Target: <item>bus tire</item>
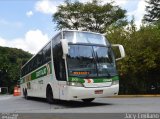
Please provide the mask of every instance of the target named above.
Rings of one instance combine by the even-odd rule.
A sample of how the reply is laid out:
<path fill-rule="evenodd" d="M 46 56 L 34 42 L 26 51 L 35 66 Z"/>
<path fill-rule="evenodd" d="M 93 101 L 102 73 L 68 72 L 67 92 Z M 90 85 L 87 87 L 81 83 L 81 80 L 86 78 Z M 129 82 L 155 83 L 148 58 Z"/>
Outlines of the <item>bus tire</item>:
<path fill-rule="evenodd" d="M 83 99 L 82 98 L 83 102 L 87 103 L 91 103 L 95 98 L 89 98 L 87 99 Z"/>
<path fill-rule="evenodd" d="M 53 94 L 51 86 L 47 86 L 46 95 L 47 102 L 50 104 L 53 104 L 54 103 Z"/>

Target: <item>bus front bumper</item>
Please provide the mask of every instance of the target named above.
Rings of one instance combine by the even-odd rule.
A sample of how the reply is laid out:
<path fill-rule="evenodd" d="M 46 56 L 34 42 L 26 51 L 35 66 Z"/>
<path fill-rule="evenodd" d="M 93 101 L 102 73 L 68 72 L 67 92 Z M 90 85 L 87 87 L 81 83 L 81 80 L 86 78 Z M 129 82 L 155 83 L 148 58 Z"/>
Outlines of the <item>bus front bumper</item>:
<path fill-rule="evenodd" d="M 82 99 L 93 98 L 104 97 L 118 95 L 119 88 L 119 84 L 115 85 L 113 85 L 109 87 L 105 87 L 91 88 L 80 87 L 70 86 L 67 87 L 67 100 L 75 100 Z"/>

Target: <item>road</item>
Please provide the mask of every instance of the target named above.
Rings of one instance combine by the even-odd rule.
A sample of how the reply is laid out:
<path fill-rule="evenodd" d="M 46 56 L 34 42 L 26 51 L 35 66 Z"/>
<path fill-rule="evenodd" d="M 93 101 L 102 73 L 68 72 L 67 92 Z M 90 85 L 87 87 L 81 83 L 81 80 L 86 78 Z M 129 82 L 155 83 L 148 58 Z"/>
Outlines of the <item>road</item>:
<path fill-rule="evenodd" d="M 0 96 L 0 112 L 29 112 L 27 113 L 39 112 L 50 113 L 50 112 L 54 113 L 129 113 L 133 112 L 136 113 L 143 112 L 148 113 L 146 112 L 155 113 L 160 113 L 160 97 L 148 97 L 142 98 L 144 97 L 134 98 L 99 98 L 95 99 L 92 103 L 88 104 L 86 104 L 81 101 L 68 101 L 70 102 L 64 101 L 60 101 L 55 104 L 49 104 L 44 100 L 46 99 L 32 98 L 30 100 L 26 100 L 22 97 L 15 97 L 11 95 L 7 95 L 9 96 Z"/>
<path fill-rule="evenodd" d="M 7 95 L 9 96 L 0 96 L 0 112 L 3 113 L 50 113 L 73 113 L 71 114 L 78 113 L 159 113 L 159 117 L 160 115 L 160 97 L 148 97 L 128 98 L 98 98 L 91 103 L 90 104 L 86 104 L 81 101 L 60 101 L 55 104 L 49 104 L 44 100 L 46 99 L 32 98 L 30 100 L 26 100 L 22 97 L 15 97 L 11 95 Z M 95 116 L 91 118 L 93 119 L 96 118 Z M 72 114 L 73 119 L 74 119 L 73 115 Z M 58 118 L 57 118 L 55 119 L 60 119 Z M 82 116 L 81 119 L 83 118 Z"/>

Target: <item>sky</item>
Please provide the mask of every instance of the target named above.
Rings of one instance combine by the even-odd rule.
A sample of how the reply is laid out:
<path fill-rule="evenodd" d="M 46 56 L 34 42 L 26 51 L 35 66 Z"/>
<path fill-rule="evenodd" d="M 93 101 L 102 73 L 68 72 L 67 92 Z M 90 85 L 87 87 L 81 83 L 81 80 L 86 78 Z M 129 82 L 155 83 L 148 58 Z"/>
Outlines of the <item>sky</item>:
<path fill-rule="evenodd" d="M 2 46 L 16 48 L 22 49 L 33 54 L 34 54 L 40 50 L 57 32 L 56 29 L 56 25 L 52 20 L 52 16 L 57 10 L 57 6 L 64 3 L 64 0 L 0 0 L 0 46 Z M 123 9 L 127 10 L 127 19 L 130 20 L 134 14 L 136 24 L 139 28 L 141 21 L 145 12 L 145 7 L 146 3 L 145 0 L 115 0 L 115 4 L 120 6 Z M 101 0 L 103 5 L 104 4 L 111 1 L 112 0 Z M 87 2 L 92 0 L 78 0 L 81 2 Z M 75 0 L 71 0 L 72 2 Z"/>

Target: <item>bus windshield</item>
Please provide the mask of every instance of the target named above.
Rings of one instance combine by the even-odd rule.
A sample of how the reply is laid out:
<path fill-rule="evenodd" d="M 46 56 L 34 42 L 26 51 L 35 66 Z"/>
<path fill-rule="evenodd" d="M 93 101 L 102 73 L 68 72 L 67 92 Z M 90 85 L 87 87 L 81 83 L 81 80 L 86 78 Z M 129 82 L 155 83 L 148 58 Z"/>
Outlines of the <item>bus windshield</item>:
<path fill-rule="evenodd" d="M 115 64 L 114 60 L 113 53 L 110 47 L 86 45 L 82 45 L 76 44 L 77 45 L 70 44 L 69 47 L 69 55 L 68 53 L 67 58 L 68 70 L 69 76 L 75 76 L 88 78 L 91 77 L 99 77 L 116 75 L 117 74 L 115 66 Z"/>
<path fill-rule="evenodd" d="M 89 32 L 74 31 L 64 31 L 63 34 L 64 39 L 66 39 L 69 41 L 67 42 L 74 43 L 90 43 L 95 44 L 106 45 L 106 43 L 109 44 L 108 42 L 103 35 Z"/>

